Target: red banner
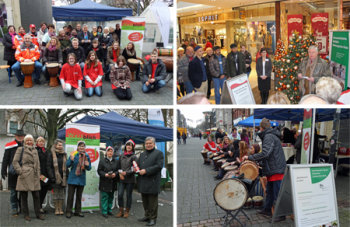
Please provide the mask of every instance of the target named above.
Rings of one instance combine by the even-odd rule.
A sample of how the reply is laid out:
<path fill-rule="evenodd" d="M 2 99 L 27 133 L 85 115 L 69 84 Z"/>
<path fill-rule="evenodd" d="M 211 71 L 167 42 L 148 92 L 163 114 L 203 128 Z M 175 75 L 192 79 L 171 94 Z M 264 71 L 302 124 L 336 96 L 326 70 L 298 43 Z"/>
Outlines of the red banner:
<path fill-rule="evenodd" d="M 290 38 L 295 30 L 297 32 L 302 36 L 303 34 L 303 16 L 302 14 L 299 14 L 295 15 L 287 15 L 288 31 L 288 37 Z"/>
<path fill-rule="evenodd" d="M 327 55 L 329 50 L 328 51 L 329 45 L 329 33 L 328 26 L 329 22 L 328 13 L 315 13 L 311 15 L 311 24 L 312 32 L 316 39 L 316 44 L 318 45 L 319 53 L 323 55 Z"/>

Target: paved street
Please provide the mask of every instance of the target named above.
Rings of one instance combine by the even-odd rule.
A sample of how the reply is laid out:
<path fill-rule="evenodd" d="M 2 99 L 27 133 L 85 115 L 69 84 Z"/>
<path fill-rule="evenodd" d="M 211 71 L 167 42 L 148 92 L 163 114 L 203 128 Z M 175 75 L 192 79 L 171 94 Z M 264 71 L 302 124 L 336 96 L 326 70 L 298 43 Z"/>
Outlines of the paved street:
<path fill-rule="evenodd" d="M 216 185 L 220 181 L 215 181 L 213 177 L 217 175 L 212 166 L 203 165 L 203 160 L 200 152 L 206 140 L 197 138 L 189 138 L 186 145 L 178 145 L 177 155 L 178 159 L 178 170 L 177 213 L 177 221 L 178 227 L 197 226 L 220 226 L 223 222 L 224 211 L 216 205 L 213 196 L 213 191 Z M 338 176 L 336 180 L 336 184 L 340 222 L 341 226 L 346 226 L 350 222 L 349 181 L 349 176 Z M 256 209 L 250 209 L 245 211 L 252 221 L 249 221 L 240 214 L 240 221 L 247 226 L 271 226 L 270 220 L 260 215 L 256 215 Z M 277 223 L 273 226 L 293 226 L 293 222 L 288 216 L 285 221 Z M 236 221 L 231 226 L 240 226 Z"/>
<path fill-rule="evenodd" d="M 137 219 L 143 217 L 144 213 L 141 200 L 141 195 L 134 191 L 133 196 L 133 201 L 129 218 L 118 218 L 112 217 L 106 218 L 102 217 L 100 211 L 95 211 L 92 213 L 86 213 L 84 218 L 74 216 L 70 219 L 68 219 L 64 216 L 54 216 L 54 209 L 49 208 L 49 213 L 45 215 L 46 219 L 43 221 L 35 218 L 35 215 L 31 195 L 28 196 L 29 200 L 29 205 L 30 217 L 33 219 L 29 222 L 25 221 L 22 214 L 16 217 L 10 216 L 10 204 L 9 199 L 10 195 L 10 191 L 0 191 L 1 204 L 0 205 L 0 226 L 72 226 L 82 226 L 86 227 L 95 226 L 144 226 L 145 224 L 137 221 Z M 172 201 L 173 195 L 172 191 L 160 192 L 159 199 L 157 226 L 172 226 L 173 220 L 173 205 Z M 113 208 L 112 214 L 117 214 L 117 208 Z"/>
<path fill-rule="evenodd" d="M 33 84 L 33 88 L 16 87 L 17 80 L 13 72 L 13 76 L 11 77 L 12 83 L 9 83 L 8 78 L 8 72 L 4 69 L 0 69 L 0 105 L 171 105 L 173 102 L 173 78 L 167 84 L 167 85 L 158 91 L 145 94 L 141 91 L 142 83 L 138 81 L 131 83 L 131 89 L 133 97 L 130 101 L 118 100 L 112 91 L 110 82 L 103 81 L 103 96 L 99 97 L 95 96 L 89 97 L 84 96 L 81 101 L 76 101 L 73 96 L 65 97 L 60 86 L 52 88 L 47 85 L 49 84 L 44 84 L 44 75 L 41 73 L 41 81 L 43 84 L 39 85 Z M 3 60 L 3 45 L 0 43 L 0 65 L 5 65 L 8 63 Z"/>

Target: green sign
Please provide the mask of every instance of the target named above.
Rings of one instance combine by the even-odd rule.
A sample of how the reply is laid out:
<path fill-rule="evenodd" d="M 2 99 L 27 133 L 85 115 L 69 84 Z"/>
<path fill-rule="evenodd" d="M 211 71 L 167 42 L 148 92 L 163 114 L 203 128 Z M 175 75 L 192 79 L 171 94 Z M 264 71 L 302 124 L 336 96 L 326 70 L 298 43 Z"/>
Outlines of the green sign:
<path fill-rule="evenodd" d="M 327 178 L 331 171 L 330 167 L 328 166 L 324 167 L 311 167 L 310 170 L 312 184 L 318 183 L 322 181 L 326 178 Z"/>
<path fill-rule="evenodd" d="M 350 40 L 349 39 L 349 31 L 333 31 L 332 41 L 331 45 L 331 61 L 335 62 L 345 67 L 345 84 L 344 88 L 346 91 L 346 85 L 349 86 L 349 44 Z"/>

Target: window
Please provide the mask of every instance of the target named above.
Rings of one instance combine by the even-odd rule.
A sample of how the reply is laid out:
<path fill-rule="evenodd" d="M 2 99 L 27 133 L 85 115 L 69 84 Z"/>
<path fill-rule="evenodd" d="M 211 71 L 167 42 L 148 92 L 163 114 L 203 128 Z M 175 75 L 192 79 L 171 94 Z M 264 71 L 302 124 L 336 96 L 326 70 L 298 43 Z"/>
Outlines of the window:
<path fill-rule="evenodd" d="M 169 35 L 169 39 L 168 43 L 171 44 L 169 43 L 173 43 L 173 28 L 170 28 Z"/>
<path fill-rule="evenodd" d="M 8 126 L 8 134 L 15 134 L 17 129 L 18 129 L 18 122 L 16 121 L 11 121 L 10 119 Z"/>

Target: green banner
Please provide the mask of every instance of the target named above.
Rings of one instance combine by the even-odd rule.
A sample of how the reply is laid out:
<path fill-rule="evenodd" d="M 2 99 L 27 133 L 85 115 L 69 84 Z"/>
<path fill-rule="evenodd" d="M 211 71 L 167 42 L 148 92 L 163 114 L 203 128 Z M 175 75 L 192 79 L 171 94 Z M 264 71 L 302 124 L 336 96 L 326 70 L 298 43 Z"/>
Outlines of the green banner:
<path fill-rule="evenodd" d="M 100 144 L 100 140 L 98 139 L 83 139 L 84 143 L 85 141 L 86 146 L 99 146 Z M 82 140 L 82 138 L 80 138 L 74 137 L 76 138 L 70 137 L 66 137 L 66 144 L 77 145 L 75 144 L 79 143 L 77 142 Z"/>
<path fill-rule="evenodd" d="M 311 167 L 310 170 L 312 184 L 318 183 L 322 181 L 326 178 L 327 178 L 331 171 L 331 169 L 328 165 L 328 167 Z"/>
<path fill-rule="evenodd" d="M 331 47 L 331 61 L 335 62 L 339 64 L 343 67 L 345 67 L 345 78 L 341 78 L 345 80 L 345 84 L 344 88 L 346 91 L 346 85 L 349 86 L 349 44 L 349 35 L 350 31 L 333 31 Z M 339 69 L 342 70 L 344 69 Z"/>

